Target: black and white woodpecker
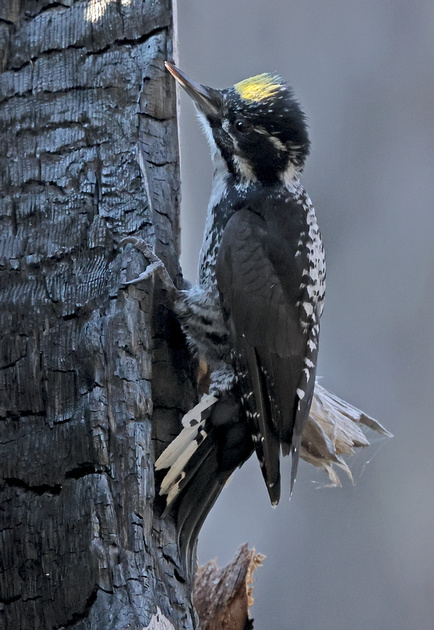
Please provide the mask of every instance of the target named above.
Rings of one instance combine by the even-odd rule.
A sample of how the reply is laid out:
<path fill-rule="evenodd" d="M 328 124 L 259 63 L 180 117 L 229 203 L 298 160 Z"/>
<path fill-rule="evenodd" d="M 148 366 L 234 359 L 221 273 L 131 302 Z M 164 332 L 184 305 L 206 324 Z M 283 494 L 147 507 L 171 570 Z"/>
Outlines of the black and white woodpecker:
<path fill-rule="evenodd" d="M 212 188 L 199 264 L 199 284 L 177 293 L 176 310 L 189 343 L 198 356 L 206 360 L 211 372 L 210 392 L 183 419 L 183 430 L 158 458 L 155 468 L 168 471 L 162 481 L 160 493 L 167 496 L 167 506 L 178 505 L 178 526 L 182 533 L 182 545 L 189 557 L 202 522 L 232 472 L 256 451 L 271 502 L 276 506 L 280 497 L 280 454 L 292 454 L 291 492 L 297 469 L 302 431 L 308 416 L 314 391 L 320 324 L 325 288 L 325 263 L 323 247 L 313 206 L 299 179 L 310 148 L 305 117 L 289 86 L 278 75 L 260 74 L 222 90 L 207 87 L 188 78 L 181 70 L 166 61 L 167 69 L 194 102 L 210 147 L 213 166 Z"/>

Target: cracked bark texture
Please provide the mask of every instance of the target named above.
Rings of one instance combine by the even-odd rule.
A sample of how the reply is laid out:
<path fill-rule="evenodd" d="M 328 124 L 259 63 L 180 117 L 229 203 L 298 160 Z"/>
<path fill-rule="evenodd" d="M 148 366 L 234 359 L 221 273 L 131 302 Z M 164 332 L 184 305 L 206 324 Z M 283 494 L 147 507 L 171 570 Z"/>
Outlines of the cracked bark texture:
<path fill-rule="evenodd" d="M 178 265 L 178 198 L 179 182 L 174 83 L 163 68 L 164 59 L 173 59 L 172 0 L 92 0 L 85 2 L 42 0 L 10 0 L 0 4 L 0 338 L 0 629 L 19 630 L 87 629 L 122 630 L 147 627 L 158 607 L 178 630 L 196 627 L 189 586 L 184 582 L 177 554 L 173 523 L 160 521 L 154 494 L 154 445 L 158 454 L 177 432 L 181 412 L 191 406 L 194 395 L 185 345 L 161 286 L 150 281 L 126 289 L 122 282 L 138 274 L 146 263 L 140 253 L 129 246 L 120 252 L 117 245 L 122 237 L 133 233 L 151 243 L 177 283 L 182 281 Z M 151 436 L 151 416 L 160 433 Z"/>

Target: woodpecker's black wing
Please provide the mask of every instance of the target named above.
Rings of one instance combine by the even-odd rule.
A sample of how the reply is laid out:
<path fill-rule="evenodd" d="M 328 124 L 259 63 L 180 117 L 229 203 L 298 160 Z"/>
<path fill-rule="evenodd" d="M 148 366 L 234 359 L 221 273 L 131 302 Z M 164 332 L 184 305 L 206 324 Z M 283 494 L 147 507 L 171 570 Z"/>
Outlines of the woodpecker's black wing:
<path fill-rule="evenodd" d="M 306 207 L 289 196 L 261 197 L 261 205 L 251 202 L 232 216 L 225 227 L 217 259 L 216 274 L 224 316 L 228 326 L 233 347 L 234 363 L 244 406 L 249 420 L 263 474 L 272 503 L 277 503 L 280 496 L 279 456 L 281 447 L 284 454 L 293 451 L 293 478 L 295 477 L 301 431 L 308 414 L 314 389 L 319 327 L 319 311 L 313 295 L 311 269 L 315 262 L 312 252 Z"/>

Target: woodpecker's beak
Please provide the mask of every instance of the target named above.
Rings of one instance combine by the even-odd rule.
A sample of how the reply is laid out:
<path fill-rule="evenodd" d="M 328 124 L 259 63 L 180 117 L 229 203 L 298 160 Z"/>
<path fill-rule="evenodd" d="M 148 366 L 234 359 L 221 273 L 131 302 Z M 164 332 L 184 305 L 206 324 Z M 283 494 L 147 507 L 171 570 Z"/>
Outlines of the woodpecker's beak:
<path fill-rule="evenodd" d="M 193 100 L 198 109 L 207 116 L 212 117 L 220 116 L 222 107 L 222 98 L 221 94 L 218 90 L 208 87 L 188 78 L 183 72 L 170 63 L 166 61 L 165 66 L 170 73 Z"/>

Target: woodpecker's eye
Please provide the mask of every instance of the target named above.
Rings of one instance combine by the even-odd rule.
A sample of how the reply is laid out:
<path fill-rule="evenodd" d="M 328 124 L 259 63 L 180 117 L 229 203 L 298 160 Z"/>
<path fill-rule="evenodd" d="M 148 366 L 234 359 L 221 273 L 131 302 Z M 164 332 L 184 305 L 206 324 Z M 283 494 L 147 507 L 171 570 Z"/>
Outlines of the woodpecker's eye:
<path fill-rule="evenodd" d="M 248 120 L 244 119 L 237 119 L 234 124 L 235 129 L 240 133 L 244 134 L 250 132 L 252 128 L 252 125 Z"/>

